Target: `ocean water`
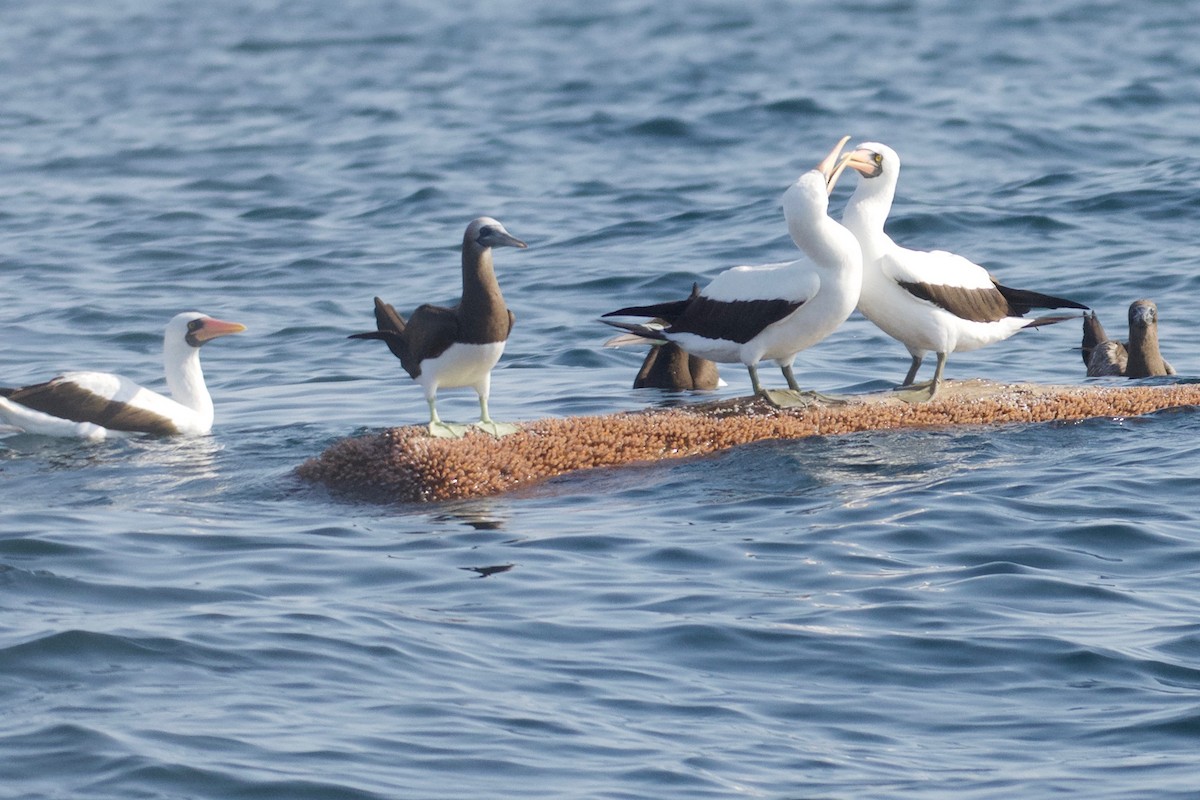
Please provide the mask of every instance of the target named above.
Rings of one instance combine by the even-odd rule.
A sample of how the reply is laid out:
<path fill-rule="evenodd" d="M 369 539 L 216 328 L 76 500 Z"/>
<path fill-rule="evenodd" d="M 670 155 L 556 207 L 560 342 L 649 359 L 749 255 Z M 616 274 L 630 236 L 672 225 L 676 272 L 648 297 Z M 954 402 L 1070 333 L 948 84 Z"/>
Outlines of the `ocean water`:
<path fill-rule="evenodd" d="M 105 368 L 159 386 L 161 328 L 174 312 L 196 308 L 249 326 L 203 351 L 218 420 L 211 437 L 84 444 L 16 434 L 0 440 L 0 798 L 881 798 L 1196 797 L 1200 786 L 1200 417 L 1192 410 L 1067 424 L 881 433 L 759 445 L 681 463 L 573 476 L 517 494 L 439 506 L 359 504 L 296 480 L 292 469 L 341 437 L 426 419 L 422 396 L 382 347 L 344 338 L 370 326 L 375 293 L 404 309 L 457 298 L 461 231 L 472 217 L 490 213 L 531 246 L 497 253 L 497 272 L 518 324 L 493 379 L 492 414 L 508 421 L 639 408 L 679 399 L 630 387 L 641 353 L 605 350 L 598 314 L 637 301 L 674 299 L 728 266 L 790 258 L 778 197 L 843 134 L 892 144 L 905 160 L 890 232 L 907 245 L 960 251 L 1011 284 L 1089 302 L 1116 333 L 1133 298 L 1158 301 L 1164 352 L 1186 380 L 1200 373 L 1192 311 L 1200 296 L 1200 18 L 1189 3 L 872 1 L 846 2 L 342 2 L 0 2 L 0 385 L 22 385 L 70 368 Z M 905 350 L 857 316 L 796 362 L 803 383 L 829 392 L 883 390 L 905 373 Z M 1051 326 L 949 361 L 948 377 L 1084 383 L 1077 325 Z M 438 404 L 446 419 L 472 419 L 474 395 L 452 390 Z M 748 392 L 745 370 L 725 366 L 726 397 Z M 837 214 L 855 183 L 848 175 L 831 200 Z"/>

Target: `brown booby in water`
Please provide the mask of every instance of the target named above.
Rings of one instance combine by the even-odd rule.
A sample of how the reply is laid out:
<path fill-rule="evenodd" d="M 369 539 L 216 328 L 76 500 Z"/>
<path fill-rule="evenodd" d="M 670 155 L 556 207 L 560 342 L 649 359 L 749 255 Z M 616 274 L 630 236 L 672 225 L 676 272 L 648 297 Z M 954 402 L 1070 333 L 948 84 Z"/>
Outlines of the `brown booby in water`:
<path fill-rule="evenodd" d="M 439 388 L 473 387 L 479 398 L 481 417 L 476 426 L 496 436 L 516 431 L 515 426 L 492 421 L 488 409 L 491 371 L 500 358 L 514 323 L 514 315 L 506 306 L 494 273 L 492 248 L 503 246 L 525 248 L 526 244 L 509 233 L 499 221 L 489 217 L 479 217 L 467 225 L 462 244 L 462 297 L 454 307 L 443 307 L 426 304 L 419 306 L 407 321 L 378 297 L 374 298 L 377 330 L 349 336 L 356 339 L 378 339 L 384 341 L 412 379 L 422 386 L 430 413 L 429 432 L 436 437 L 451 438 L 463 436 L 467 427 L 443 423 L 436 412 L 436 396 Z"/>
<path fill-rule="evenodd" d="M 888 145 L 865 142 L 849 155 L 848 166 L 860 173 L 859 184 L 843 212 L 842 223 L 855 234 L 863 250 L 863 282 L 857 308 L 872 322 L 907 348 L 913 360 L 900 388 L 902 399 L 914 402 L 932 399 L 941 383 L 946 360 L 950 352 L 973 350 L 1006 339 L 1022 329 L 1074 319 L 1077 314 L 1024 317 L 1034 308 L 1057 309 L 1061 308 L 1088 309 L 1083 303 L 1002 285 L 983 267 L 953 253 L 942 251 L 917 251 L 898 246 L 883 230 L 892 206 L 900 169 L 900 158 Z M 913 383 L 926 352 L 937 353 L 937 364 L 933 379 L 920 384 Z"/>
<path fill-rule="evenodd" d="M 1133 301 L 1128 310 L 1129 338 L 1125 343 L 1110 340 L 1093 311 L 1084 317 L 1082 349 L 1088 377 L 1115 376 L 1139 378 L 1177 374 L 1175 369 L 1161 357 L 1158 340 L 1158 317 L 1156 304 L 1147 298 Z"/>
<path fill-rule="evenodd" d="M 721 383 L 717 366 L 713 361 L 689 354 L 673 341 L 651 347 L 633 383 L 633 388 L 654 388 L 672 391 L 710 390 L 717 388 Z"/>
<path fill-rule="evenodd" d="M 603 321 L 647 339 L 677 343 L 690 354 L 721 363 L 741 363 L 747 367 L 754 393 L 782 406 L 807 404 L 806 393 L 801 391 L 791 368 L 797 354 L 827 337 L 850 315 L 857 301 L 861 280 L 861 251 L 853 235 L 828 216 L 828 198 L 844 166 L 839 154 L 849 137 L 844 137 L 816 168 L 804 174 L 784 193 L 783 207 L 791 237 L 809 258 L 778 264 L 734 267 L 721 273 L 703 289 L 682 300 L 647 306 L 628 307 L 603 315 L 652 317 L 666 321 L 665 327 Z M 790 390 L 765 392 L 759 382 L 757 366 L 761 360 L 772 360 L 781 368 Z"/>
<path fill-rule="evenodd" d="M 221 321 L 197 312 L 185 312 L 175 316 L 166 327 L 163 350 L 166 384 L 172 396 L 168 397 L 145 388 L 124 377 L 110 373 L 79 371 L 64 373 L 46 382 L 21 388 L 0 388 L 0 421 L 29 433 L 95 439 L 138 433 L 162 435 L 200 435 L 212 430 L 214 407 L 201 370 L 199 348 L 212 339 L 246 330 L 242 324 Z"/>

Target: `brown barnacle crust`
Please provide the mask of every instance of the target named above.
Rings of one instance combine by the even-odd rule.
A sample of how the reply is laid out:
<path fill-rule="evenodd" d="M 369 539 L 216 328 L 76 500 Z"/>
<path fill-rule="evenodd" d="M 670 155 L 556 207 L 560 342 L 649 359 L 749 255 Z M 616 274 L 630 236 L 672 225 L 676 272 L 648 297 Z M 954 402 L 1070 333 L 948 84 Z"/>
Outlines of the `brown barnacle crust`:
<path fill-rule="evenodd" d="M 1130 417 L 1163 409 L 1200 404 L 1200 384 L 1121 386 L 1071 386 L 1005 385 L 982 381 L 958 381 L 946 383 L 933 401 L 908 405 L 885 393 L 850 397 L 841 405 L 816 404 L 800 409 L 781 410 L 754 398 L 738 398 L 678 408 L 590 416 L 535 420 L 499 440 L 477 429 L 460 439 L 433 439 L 422 426 L 394 428 L 337 442 L 296 469 L 300 478 L 357 496 L 398 502 L 434 502 L 492 495 L 521 488 L 576 471 L 676 459 L 713 453 L 756 441 L 905 428 L 1052 422 L 1098 417 Z"/>

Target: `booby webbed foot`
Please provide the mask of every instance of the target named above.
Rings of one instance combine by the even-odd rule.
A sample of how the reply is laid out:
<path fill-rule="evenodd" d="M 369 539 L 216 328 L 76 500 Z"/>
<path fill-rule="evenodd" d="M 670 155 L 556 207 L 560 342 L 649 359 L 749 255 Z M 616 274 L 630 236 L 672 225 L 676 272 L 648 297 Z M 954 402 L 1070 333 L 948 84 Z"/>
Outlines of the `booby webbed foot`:
<path fill-rule="evenodd" d="M 496 438 L 500 438 L 520 431 L 520 427 L 516 424 L 496 422 L 492 420 L 481 420 L 472 425 Z"/>
<path fill-rule="evenodd" d="M 780 409 L 795 408 L 805 408 L 815 404 L 830 405 L 841 405 L 848 401 L 842 398 L 810 390 L 788 390 L 763 390 L 761 396 L 768 402 Z"/>
<path fill-rule="evenodd" d="M 452 439 L 464 437 L 469 427 L 465 425 L 446 423 L 436 419 L 428 424 L 428 428 L 430 435 L 437 438 Z"/>
<path fill-rule="evenodd" d="M 914 404 L 927 402 L 933 399 L 941 383 L 931 380 L 923 382 L 899 386 L 893 389 L 894 396 L 906 403 Z"/>

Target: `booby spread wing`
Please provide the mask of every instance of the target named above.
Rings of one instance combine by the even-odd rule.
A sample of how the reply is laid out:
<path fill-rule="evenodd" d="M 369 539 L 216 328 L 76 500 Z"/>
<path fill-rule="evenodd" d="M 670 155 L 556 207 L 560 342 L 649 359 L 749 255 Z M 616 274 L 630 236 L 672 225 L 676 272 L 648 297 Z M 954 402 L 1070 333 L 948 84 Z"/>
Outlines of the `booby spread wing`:
<path fill-rule="evenodd" d="M 94 372 L 75 372 L 64 374 L 46 382 L 16 389 L 0 389 L 0 396 L 18 406 L 48 417 L 44 420 L 31 416 L 26 417 L 31 426 L 24 429 L 50 434 L 64 427 L 63 420 L 75 423 L 88 423 L 113 431 L 147 433 L 157 435 L 176 435 L 179 430 L 172 416 L 190 413 L 186 408 L 121 376 Z"/>
<path fill-rule="evenodd" d="M 355 339 L 375 339 L 383 341 L 410 377 L 417 378 L 421 373 L 421 361 L 427 358 L 435 358 L 443 353 L 455 342 L 460 327 L 456 309 L 426 304 L 419 306 L 407 322 L 393 307 L 376 296 L 374 301 L 377 330 L 355 334 L 348 337 Z"/>

